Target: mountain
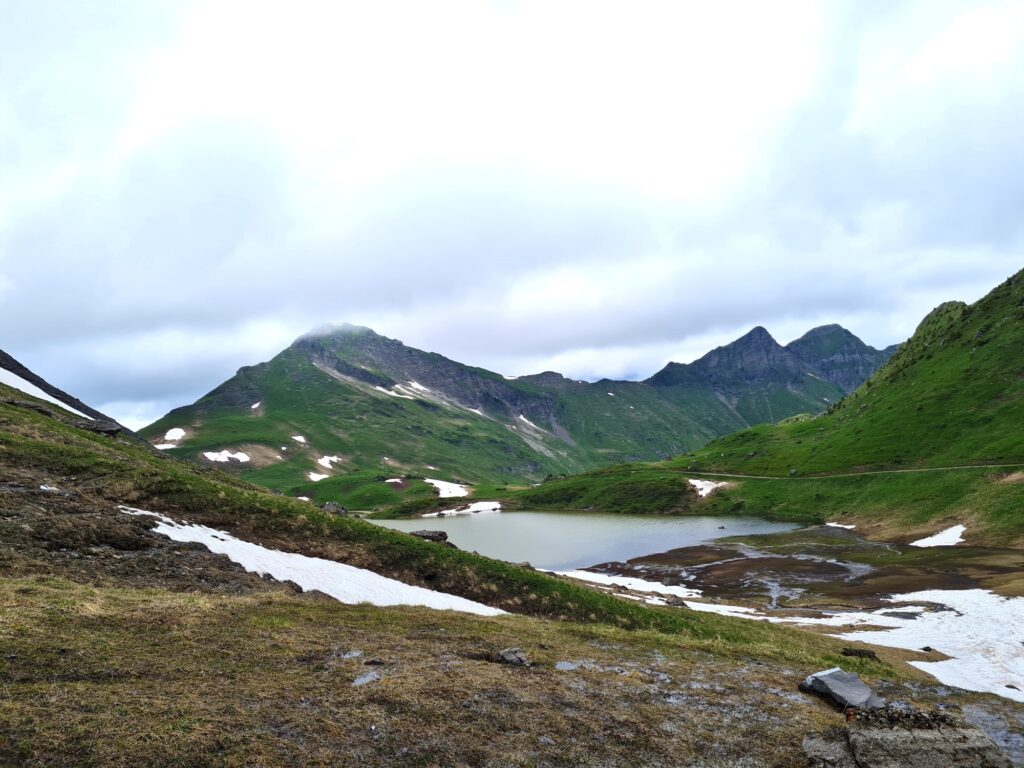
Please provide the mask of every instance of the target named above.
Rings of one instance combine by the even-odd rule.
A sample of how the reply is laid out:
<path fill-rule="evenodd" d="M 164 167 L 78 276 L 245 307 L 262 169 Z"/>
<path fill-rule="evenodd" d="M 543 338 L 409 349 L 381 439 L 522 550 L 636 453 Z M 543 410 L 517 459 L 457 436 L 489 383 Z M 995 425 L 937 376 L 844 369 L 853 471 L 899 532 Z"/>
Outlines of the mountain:
<path fill-rule="evenodd" d="M 0 609 L 4 652 L 0 657 L 4 717 L 0 719 L 0 765 L 107 766 L 320 766 L 350 764 L 355 753 L 361 766 L 426 765 L 509 765 L 626 765 L 696 764 L 720 754 L 720 764 L 803 765 L 803 744 L 809 729 L 844 727 L 845 716 L 796 691 L 805 675 L 837 663 L 893 690 L 910 676 L 914 699 L 999 712 L 986 697 L 928 685 L 899 655 L 878 649 L 882 662 L 839 655 L 847 642 L 774 624 L 625 599 L 582 583 L 415 538 L 251 486 L 232 475 L 184 462 L 135 441 L 88 431 L 80 417 L 24 391 L 0 384 Z M 456 605 L 453 597 L 509 611 L 505 616 L 392 603 L 411 594 Z M 531 660 L 531 667 L 497 663 L 510 646 Z M 680 707 L 680 682 L 699 678 Z M 291 568 L 295 581 L 282 579 L 282 568 Z M 366 589 L 384 582 L 387 592 Z"/>
<path fill-rule="evenodd" d="M 786 348 L 801 360 L 816 368 L 825 379 L 837 385 L 846 393 L 852 392 L 884 364 L 897 350 L 899 345 L 894 345 L 882 350 L 877 350 L 867 345 L 846 329 L 835 324 L 814 328 L 800 338 L 788 344 Z"/>
<path fill-rule="evenodd" d="M 814 522 L 840 517 L 877 536 L 908 540 L 956 524 L 966 524 L 970 542 L 1020 545 L 1024 537 L 1024 403 L 1024 272 L 1019 272 L 972 306 L 957 301 L 940 305 L 923 319 L 913 336 L 859 388 L 817 417 L 761 425 L 724 436 L 687 456 L 669 461 L 601 470 L 521 492 L 516 503 L 526 506 L 571 508 L 577 505 L 623 511 L 631 508 L 620 488 L 628 488 L 630 499 L 644 498 L 653 509 L 673 509 L 684 495 L 680 477 L 726 475 L 729 485 L 705 501 L 707 512 L 735 511 Z M 840 329 L 827 327 L 813 331 L 787 347 L 791 353 L 815 360 L 818 369 L 838 384 L 846 382 L 873 359 Z M 744 353 L 757 363 L 785 371 L 760 332 L 752 342 L 772 353 Z"/>
<path fill-rule="evenodd" d="M 470 482 L 529 481 L 625 461 L 661 459 L 698 448 L 715 437 L 746 426 L 824 409 L 845 394 L 839 385 L 828 380 L 809 349 L 803 358 L 779 344 L 761 327 L 690 365 L 671 364 L 646 382 L 602 380 L 591 384 L 548 372 L 513 379 L 407 346 L 361 326 L 326 326 L 304 335 L 268 362 L 245 368 L 194 404 L 172 411 L 140 434 L 179 456 L 236 470 L 249 481 L 291 493 L 370 508 L 394 504 L 410 494 L 431 491 L 420 482 L 383 484 L 380 479 L 436 477 Z"/>
<path fill-rule="evenodd" d="M 805 339 L 828 335 L 827 329 L 840 326 L 827 326 L 811 331 L 799 340 L 783 347 L 762 327 L 757 327 L 729 345 L 715 349 L 691 364 L 670 363 L 647 381 L 667 399 L 684 407 L 693 407 L 697 403 L 702 404 L 704 421 L 711 424 L 718 435 L 724 434 L 756 424 L 778 421 L 802 413 L 817 413 L 847 393 L 842 385 L 828 377 L 833 351 L 823 345 L 819 351 L 813 344 L 800 344 Z M 866 351 L 878 358 L 883 354 L 872 349 L 848 332 L 843 331 Z"/>

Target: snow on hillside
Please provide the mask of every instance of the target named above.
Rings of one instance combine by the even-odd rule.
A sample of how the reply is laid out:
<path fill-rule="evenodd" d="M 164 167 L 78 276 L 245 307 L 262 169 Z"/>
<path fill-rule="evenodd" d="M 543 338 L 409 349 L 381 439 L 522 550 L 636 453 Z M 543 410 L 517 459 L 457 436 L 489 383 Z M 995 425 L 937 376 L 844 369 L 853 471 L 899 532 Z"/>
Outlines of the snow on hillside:
<path fill-rule="evenodd" d="M 708 495 L 718 488 L 727 484 L 723 482 L 717 482 L 705 480 L 691 479 L 687 481 L 696 489 L 699 497 L 704 497 Z"/>
<path fill-rule="evenodd" d="M 329 560 L 275 550 L 236 538 L 230 534 L 201 525 L 180 523 L 160 514 L 119 505 L 118 510 L 130 515 L 155 517 L 159 522 L 154 531 L 175 541 L 204 544 L 211 552 L 225 555 L 248 571 L 270 576 L 279 581 L 292 581 L 303 589 L 320 591 L 345 604 L 369 603 L 376 606 L 421 606 L 442 610 L 452 610 L 484 616 L 497 616 L 505 611 L 457 596 L 403 583 L 368 570 Z"/>
<path fill-rule="evenodd" d="M 952 546 L 956 544 L 964 541 L 962 535 L 966 530 L 966 525 L 955 525 L 931 536 L 914 541 L 910 543 L 911 546 L 920 547 Z"/>
<path fill-rule="evenodd" d="M 0 368 L 0 383 L 13 387 L 27 394 L 50 403 L 58 406 L 76 415 L 91 421 L 95 419 L 64 403 L 17 375 L 3 368 Z"/>
<path fill-rule="evenodd" d="M 233 453 L 225 449 L 219 452 L 204 452 L 203 456 L 210 461 L 226 463 L 230 460 L 235 460 L 242 463 L 246 463 L 250 461 L 250 455 L 240 451 Z"/>
<path fill-rule="evenodd" d="M 483 501 L 478 502 L 474 502 L 463 508 L 459 508 L 435 512 L 422 515 L 425 518 L 430 518 L 494 512 L 500 512 L 501 506 L 499 502 Z"/>
<path fill-rule="evenodd" d="M 425 482 L 435 487 L 438 491 L 438 495 L 442 498 L 464 497 L 469 495 L 468 487 L 450 482 L 435 479 L 425 478 Z"/>

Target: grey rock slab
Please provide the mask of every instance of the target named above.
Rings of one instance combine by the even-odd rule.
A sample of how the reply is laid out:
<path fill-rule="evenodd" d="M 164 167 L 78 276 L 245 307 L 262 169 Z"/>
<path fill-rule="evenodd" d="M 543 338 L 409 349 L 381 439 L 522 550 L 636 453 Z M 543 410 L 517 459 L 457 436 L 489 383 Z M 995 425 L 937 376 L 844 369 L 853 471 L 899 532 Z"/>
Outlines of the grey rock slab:
<path fill-rule="evenodd" d="M 515 666 L 530 666 L 530 661 L 523 651 L 517 647 L 513 647 L 504 649 L 498 653 L 498 662 Z"/>
<path fill-rule="evenodd" d="M 842 709 L 852 707 L 866 709 L 877 709 L 885 706 L 885 700 L 875 694 L 871 690 L 859 677 L 856 673 L 849 673 L 837 667 L 810 675 L 800 685 L 801 690 L 822 696 Z"/>

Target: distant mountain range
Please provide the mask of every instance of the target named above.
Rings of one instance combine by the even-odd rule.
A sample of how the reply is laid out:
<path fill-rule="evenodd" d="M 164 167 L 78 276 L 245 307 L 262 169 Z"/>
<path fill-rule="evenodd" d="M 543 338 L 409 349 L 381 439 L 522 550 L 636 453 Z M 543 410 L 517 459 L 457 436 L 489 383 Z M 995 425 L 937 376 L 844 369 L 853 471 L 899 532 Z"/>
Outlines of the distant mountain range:
<path fill-rule="evenodd" d="M 175 409 L 140 433 L 173 454 L 241 472 L 245 479 L 293 494 L 344 499 L 363 473 L 441 477 L 472 482 L 533 481 L 552 473 L 576 472 L 622 461 L 659 459 L 698 448 L 714 438 L 752 425 L 823 411 L 875 371 L 893 352 L 870 347 L 838 325 L 818 327 L 787 346 L 781 346 L 762 327 L 688 365 L 672 363 L 646 381 L 577 381 L 552 372 L 513 378 L 421 351 L 362 327 L 345 325 L 323 327 L 303 336 L 268 362 L 246 368 L 192 405 Z M 397 500 L 378 483 L 369 507 Z"/>
<path fill-rule="evenodd" d="M 968 542 L 1017 547 L 1024 545 L 1024 361 L 1024 274 L 1021 270 L 974 304 L 947 302 L 934 309 L 892 357 L 849 396 L 822 415 L 728 433 L 691 454 L 667 461 L 606 468 L 548 482 L 536 488 L 511 492 L 520 508 L 594 509 L 602 511 L 700 511 L 711 514 L 740 510 L 755 515 L 822 523 L 824 513 L 875 537 L 911 541 L 957 525 L 966 526 Z M 848 353 L 856 346 L 833 344 L 846 332 L 833 327 L 814 330 L 786 348 L 812 357 L 823 378 L 827 369 L 833 381 L 849 381 L 871 364 Z M 682 481 L 691 476 L 728 481 L 725 486 L 698 503 Z M 762 355 L 741 351 L 740 341 L 703 359 L 732 360 Z M 754 331 L 760 345 L 779 354 L 760 331 Z M 735 369 L 727 366 L 723 375 L 734 381 Z"/>

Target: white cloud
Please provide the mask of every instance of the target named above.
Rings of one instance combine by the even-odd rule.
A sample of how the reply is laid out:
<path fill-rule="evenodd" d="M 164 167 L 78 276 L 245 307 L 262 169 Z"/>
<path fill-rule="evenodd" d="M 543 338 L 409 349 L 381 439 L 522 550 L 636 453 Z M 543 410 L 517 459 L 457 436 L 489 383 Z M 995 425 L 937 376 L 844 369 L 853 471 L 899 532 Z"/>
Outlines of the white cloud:
<path fill-rule="evenodd" d="M 57 383 L 130 419 L 143 420 L 209 391 L 241 365 L 264 361 L 313 324 L 348 319 L 415 345 L 514 375 L 555 368 L 575 377 L 650 375 L 670 359 L 687 361 L 760 323 L 784 343 L 816 324 L 839 321 L 877 347 L 900 340 L 940 300 L 976 298 L 1020 267 L 1024 157 L 1018 135 L 1024 92 L 1021 4 L 912 2 L 885 9 L 817 3 L 403 2 L 112 2 L 95 14 L 41 2 L 21 5 L 0 31 L 0 144 L 0 310 L 7 348 Z"/>

